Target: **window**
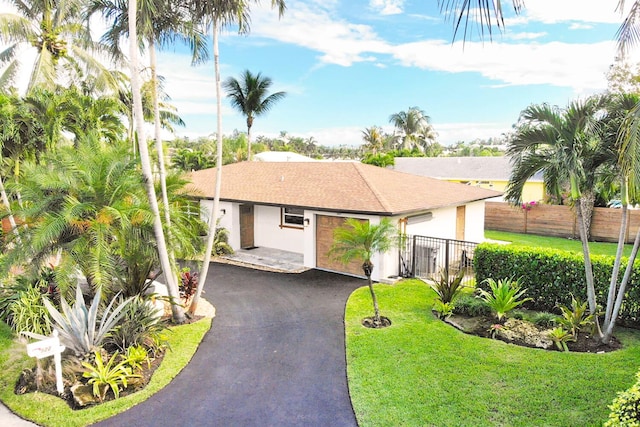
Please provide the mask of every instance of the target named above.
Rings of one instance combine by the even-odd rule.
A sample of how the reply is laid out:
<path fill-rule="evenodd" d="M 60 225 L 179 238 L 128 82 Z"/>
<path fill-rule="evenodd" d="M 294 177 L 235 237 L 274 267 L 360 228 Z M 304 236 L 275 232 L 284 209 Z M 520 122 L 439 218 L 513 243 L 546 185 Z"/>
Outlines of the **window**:
<path fill-rule="evenodd" d="M 281 227 L 303 228 L 304 224 L 304 210 L 299 208 L 281 208 Z"/>

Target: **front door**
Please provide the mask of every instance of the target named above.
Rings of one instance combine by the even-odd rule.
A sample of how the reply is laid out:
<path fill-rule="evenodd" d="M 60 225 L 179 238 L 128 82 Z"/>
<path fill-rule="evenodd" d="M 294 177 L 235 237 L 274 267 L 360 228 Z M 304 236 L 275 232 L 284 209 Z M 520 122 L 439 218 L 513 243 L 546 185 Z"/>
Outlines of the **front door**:
<path fill-rule="evenodd" d="M 240 244 L 241 248 L 254 248 L 254 205 L 248 205 L 244 204 L 240 206 Z"/>

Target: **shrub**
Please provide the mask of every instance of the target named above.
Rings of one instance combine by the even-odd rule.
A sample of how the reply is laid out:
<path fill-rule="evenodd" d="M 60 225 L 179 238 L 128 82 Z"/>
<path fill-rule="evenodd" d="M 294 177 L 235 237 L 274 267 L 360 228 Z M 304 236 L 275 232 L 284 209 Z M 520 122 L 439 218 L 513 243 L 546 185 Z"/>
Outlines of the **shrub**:
<path fill-rule="evenodd" d="M 43 302 L 44 297 L 41 293 L 39 287 L 32 287 L 18 292 L 17 297 L 9 306 L 11 322 L 10 323 L 13 329 L 18 333 L 25 332 L 47 336 L 52 332 L 49 314 Z"/>
<path fill-rule="evenodd" d="M 448 318 L 453 313 L 454 307 L 453 303 L 449 302 L 446 303 L 441 301 L 440 299 L 436 299 L 434 304 L 433 309 L 437 314 L 440 319 Z"/>
<path fill-rule="evenodd" d="M 555 326 L 558 320 L 558 316 L 555 314 L 547 312 L 535 312 L 535 314 L 531 317 L 530 321 L 536 325 L 542 327 L 547 328 Z"/>
<path fill-rule="evenodd" d="M 640 372 L 636 374 L 637 381 L 627 391 L 620 392 L 609 407 L 611 411 L 608 419 L 603 426 L 608 427 L 640 427 Z"/>
<path fill-rule="evenodd" d="M 122 311 L 122 316 L 110 333 L 104 342 L 105 347 L 113 347 L 123 352 L 128 348 L 132 346 L 143 346 L 148 350 L 154 353 L 164 345 L 164 334 L 168 329 L 166 323 L 159 320 L 156 307 L 148 300 L 141 296 L 133 298 L 129 304 Z"/>
<path fill-rule="evenodd" d="M 180 273 L 179 293 L 181 298 L 186 301 L 194 295 L 197 289 L 198 283 L 198 273 L 191 273 L 189 268 L 187 267 L 182 269 Z"/>
<path fill-rule="evenodd" d="M 478 285 L 487 290 L 486 278 L 501 278 L 518 277 L 521 284 L 528 289 L 527 295 L 532 298 L 531 307 L 539 311 L 552 311 L 561 305 L 570 306 L 572 295 L 586 299 L 586 289 L 583 258 L 581 254 L 553 249 L 521 247 L 483 243 L 474 250 L 474 266 Z M 620 319 L 633 322 L 640 322 L 640 260 L 636 260 L 631 278 L 627 287 L 626 296 L 619 314 Z M 592 255 L 592 260 L 597 299 L 602 303 L 606 301 L 614 257 Z M 627 263 L 623 262 L 623 269 Z"/>
<path fill-rule="evenodd" d="M 521 289 L 518 280 L 508 279 L 500 279 L 496 281 L 490 278 L 486 280 L 490 289 L 490 293 L 480 288 L 481 296 L 500 322 L 506 314 L 530 299 L 531 298 L 522 298 L 527 289 Z"/>
<path fill-rule="evenodd" d="M 225 228 L 221 227 L 217 227 L 215 233 L 214 239 L 214 243 L 212 253 L 215 256 L 230 254 L 235 253 L 229 243 L 229 231 Z"/>
<path fill-rule="evenodd" d="M 451 277 L 446 269 L 441 272 L 439 278 L 430 283 L 431 288 L 435 291 L 438 296 L 438 299 L 444 304 L 453 303 L 463 288 L 462 281 L 464 277 L 465 271 L 461 269 L 455 276 Z"/>
<path fill-rule="evenodd" d="M 98 310 L 100 303 L 101 293 L 100 289 L 96 292 L 90 308 L 86 307 L 82 293 L 79 286 L 76 286 L 76 300 L 73 307 L 69 306 L 65 298 L 61 298 L 62 313 L 57 310 L 47 299 L 43 299 L 45 305 L 54 322 L 62 343 L 77 355 L 85 355 L 90 353 L 100 346 L 106 335 L 112 330 L 122 315 L 122 310 L 130 303 L 131 299 L 127 299 L 111 310 L 117 299 L 113 298 L 102 314 L 100 322 L 98 324 Z"/>
<path fill-rule="evenodd" d="M 457 300 L 453 311 L 457 314 L 465 315 L 473 317 L 482 316 L 487 316 L 491 315 L 491 310 L 485 301 L 479 298 L 472 295 L 461 295 Z"/>

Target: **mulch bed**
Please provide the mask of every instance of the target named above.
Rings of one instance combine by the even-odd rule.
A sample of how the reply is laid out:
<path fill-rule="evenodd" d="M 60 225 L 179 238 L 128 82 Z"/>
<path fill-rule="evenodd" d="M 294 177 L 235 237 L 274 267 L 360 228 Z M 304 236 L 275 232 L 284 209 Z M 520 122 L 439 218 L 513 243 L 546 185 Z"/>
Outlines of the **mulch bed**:
<path fill-rule="evenodd" d="M 491 335 L 491 326 L 497 323 L 496 319 L 492 317 L 486 316 L 473 317 L 461 315 L 453 315 L 445 322 L 465 333 L 490 339 L 494 339 Z M 603 344 L 589 334 L 583 332 L 579 332 L 575 341 L 567 342 L 567 346 L 570 352 L 604 353 L 614 351 L 622 348 L 622 344 L 617 338 L 613 337 L 608 344 Z M 511 344 L 534 348 L 539 348 L 519 340 L 507 340 L 496 337 L 496 338 Z M 548 349 L 548 351 L 559 351 L 555 345 Z M 541 331 L 549 328 L 536 327 Z"/>
<path fill-rule="evenodd" d="M 70 408 L 76 410 L 84 409 L 96 405 L 79 406 L 74 399 L 70 389 L 73 384 L 70 383 L 63 377 L 64 387 L 63 395 L 59 395 L 56 389 L 55 378 L 52 378 L 53 375 L 45 373 L 42 384 L 39 391 L 36 386 L 36 376 L 35 378 L 36 367 L 30 369 L 25 369 L 19 377 L 14 389 L 15 394 L 23 394 L 37 392 L 46 393 L 61 398 L 68 404 Z M 138 373 L 142 376 L 131 381 L 128 387 L 121 390 L 119 396 L 123 397 L 136 392 L 145 388 L 151 379 L 152 375 L 161 364 L 165 354 L 165 350 L 152 359 L 149 365 L 143 364 L 142 371 Z M 116 399 L 110 390 L 106 396 L 104 402 Z"/>

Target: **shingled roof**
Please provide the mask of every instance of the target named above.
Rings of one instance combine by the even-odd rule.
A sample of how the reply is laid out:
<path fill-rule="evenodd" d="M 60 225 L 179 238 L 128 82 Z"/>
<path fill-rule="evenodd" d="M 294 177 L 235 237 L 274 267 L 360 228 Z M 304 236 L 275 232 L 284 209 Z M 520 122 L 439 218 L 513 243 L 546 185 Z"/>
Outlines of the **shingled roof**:
<path fill-rule="evenodd" d="M 498 196 L 500 192 L 418 176 L 354 162 L 243 162 L 223 166 L 221 200 L 228 201 L 280 206 L 292 206 L 318 210 L 351 213 L 369 213 L 383 215 L 405 214 L 448 206 L 454 206 Z M 191 173 L 192 188 L 200 198 L 212 199 L 214 195 L 216 169 L 212 168 Z"/>
<path fill-rule="evenodd" d="M 394 169 L 398 171 L 441 179 L 462 180 L 487 181 L 509 181 L 512 168 L 509 157 L 396 157 Z M 542 181 L 543 177 L 542 173 L 538 171 L 529 181 Z"/>

